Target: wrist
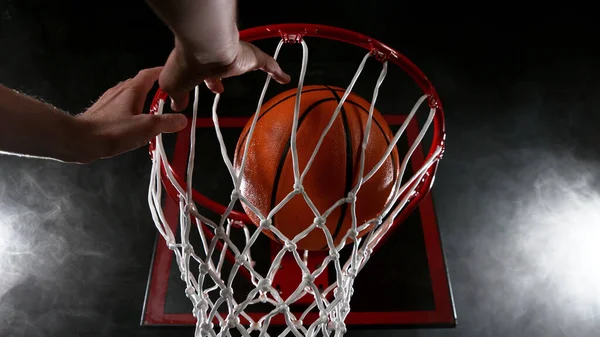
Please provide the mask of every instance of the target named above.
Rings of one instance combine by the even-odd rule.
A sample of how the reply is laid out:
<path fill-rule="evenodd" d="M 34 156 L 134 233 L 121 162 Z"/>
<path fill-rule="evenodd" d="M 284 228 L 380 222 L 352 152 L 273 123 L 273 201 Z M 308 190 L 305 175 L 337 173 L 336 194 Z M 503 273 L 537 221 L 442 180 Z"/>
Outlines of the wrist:
<path fill-rule="evenodd" d="M 63 158 L 60 159 L 67 162 L 83 164 L 89 164 L 99 159 L 103 158 L 101 143 L 98 136 L 94 130 L 93 125 L 80 115 L 75 116 L 71 116 L 64 130 L 67 137 L 67 142 L 64 146 Z"/>
<path fill-rule="evenodd" d="M 239 39 L 236 33 L 236 38 L 230 38 L 219 41 L 214 40 L 210 43 L 204 43 L 180 36 L 175 35 L 175 49 L 178 49 L 181 55 L 186 58 L 193 60 L 194 63 L 207 65 L 210 64 L 230 65 L 235 60 L 239 47 Z"/>

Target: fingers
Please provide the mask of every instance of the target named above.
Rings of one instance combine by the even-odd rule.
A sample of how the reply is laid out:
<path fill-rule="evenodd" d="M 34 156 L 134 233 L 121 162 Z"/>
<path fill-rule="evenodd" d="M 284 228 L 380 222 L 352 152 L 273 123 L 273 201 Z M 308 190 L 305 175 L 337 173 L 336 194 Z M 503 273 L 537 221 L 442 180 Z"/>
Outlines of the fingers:
<path fill-rule="evenodd" d="M 182 114 L 178 114 L 170 113 L 171 114 L 155 115 L 151 115 L 155 120 L 153 124 L 153 128 L 150 130 L 149 139 L 161 133 L 173 133 L 178 132 L 182 130 L 187 126 L 188 120 L 186 116 Z"/>
<path fill-rule="evenodd" d="M 273 77 L 274 80 L 281 84 L 285 84 L 289 83 L 291 79 L 290 75 L 286 74 L 280 67 L 276 61 L 271 57 L 263 53 L 266 58 L 264 66 L 260 69 L 266 72 Z"/>
<path fill-rule="evenodd" d="M 104 92 L 98 100 L 98 101 L 105 100 L 111 98 L 121 92 L 125 86 L 129 83 L 130 83 L 131 79 L 128 79 L 124 81 L 121 81 L 115 85 Z"/>
<path fill-rule="evenodd" d="M 163 67 L 155 67 L 141 70 L 136 76 L 129 80 L 124 83 L 124 88 L 130 88 L 134 94 L 132 97 L 134 105 L 133 113 L 137 114 L 141 113 L 144 105 L 144 102 L 149 92 L 152 88 L 155 82 L 157 81 L 161 71 Z"/>
<path fill-rule="evenodd" d="M 130 86 L 135 86 L 145 93 L 149 91 L 157 80 L 163 67 L 156 67 L 140 70 L 135 77 L 122 81 L 118 83 L 114 86 L 106 91 L 105 94 L 110 94 L 116 92 L 118 92 L 124 88 Z"/>
<path fill-rule="evenodd" d="M 171 110 L 177 112 L 183 111 L 188 105 L 189 103 L 189 96 L 188 92 L 184 92 L 186 93 L 175 93 L 170 95 L 171 99 Z"/>
<path fill-rule="evenodd" d="M 142 92 L 147 93 L 158 79 L 163 67 L 156 67 L 152 68 L 146 69 L 140 71 L 131 81 L 131 85 L 137 86 Z"/>
<path fill-rule="evenodd" d="M 171 98 L 171 109 L 174 111 L 181 111 L 187 107 L 189 99 L 188 94 L 191 89 L 197 84 L 188 76 L 189 70 L 185 59 L 177 49 L 174 49 L 171 53 L 159 77 L 159 85 Z"/>
<path fill-rule="evenodd" d="M 186 55 L 184 51 L 177 47 L 171 52 L 159 77 L 159 85 L 171 98 L 171 110 L 178 112 L 183 110 L 189 105 L 189 92 L 199 83 L 204 81 L 209 90 L 217 94 L 225 90 L 219 78 L 224 78 L 241 75 L 246 72 L 259 69 L 268 73 L 276 81 L 282 84 L 289 83 L 291 78 L 280 67 L 274 59 L 250 43 L 240 41 L 238 55 L 235 59 L 233 64 L 202 63 L 192 55 Z"/>
<path fill-rule="evenodd" d="M 222 83 L 220 79 L 208 79 L 204 81 L 209 90 L 216 94 L 220 94 L 224 92 L 224 88 Z"/>
<path fill-rule="evenodd" d="M 146 115 L 140 116 L 146 119 L 145 123 L 142 124 L 138 134 L 139 138 L 133 143 L 139 147 L 149 143 L 153 138 L 162 133 L 173 133 L 181 131 L 187 126 L 188 120 L 183 114 L 169 113 L 170 114 L 158 115 Z"/>
<path fill-rule="evenodd" d="M 146 96 L 156 81 L 163 67 L 156 67 L 154 68 L 144 69 L 138 72 L 136 76 L 120 82 L 116 85 L 106 91 L 98 100 L 94 105 L 103 104 L 108 104 L 119 97 L 124 92 L 134 93 L 134 95 L 127 95 L 133 100 L 135 108 L 136 114 L 141 112 Z"/>
<path fill-rule="evenodd" d="M 181 131 L 187 126 L 188 120 L 183 114 L 170 113 L 162 115 L 138 115 L 120 124 L 121 129 L 117 132 L 118 146 L 115 150 L 116 153 L 109 154 L 110 157 L 124 152 L 136 149 L 147 144 L 155 137 L 162 133 L 172 133 Z"/>
<path fill-rule="evenodd" d="M 285 84 L 290 83 L 291 77 L 282 70 L 277 62 L 270 56 L 258 48 L 250 44 L 244 43 L 244 46 L 249 47 L 256 58 L 256 68 L 266 72 L 273 77 L 274 80 L 281 84 Z"/>

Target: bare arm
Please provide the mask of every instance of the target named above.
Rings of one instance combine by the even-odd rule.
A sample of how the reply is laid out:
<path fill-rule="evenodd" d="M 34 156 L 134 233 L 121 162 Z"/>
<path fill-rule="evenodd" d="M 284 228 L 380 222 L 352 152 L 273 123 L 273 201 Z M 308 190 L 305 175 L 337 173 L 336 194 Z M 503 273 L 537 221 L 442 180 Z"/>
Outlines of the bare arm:
<path fill-rule="evenodd" d="M 103 158 L 111 157 L 144 146 L 159 133 L 181 131 L 187 124 L 187 118 L 180 114 L 151 115 L 142 113 L 144 102 L 148 92 L 158 78 L 161 67 L 143 70 L 133 78 L 122 82 L 105 92 L 92 107 L 77 116 L 72 116 L 38 100 L 0 85 L 0 152 L 11 154 L 39 157 L 74 163 L 88 163 Z"/>
<path fill-rule="evenodd" d="M 79 148 L 82 143 L 76 140 L 82 136 L 79 124 L 75 118 L 49 105 L 30 97 L 0 85 L 0 151 L 25 155 L 50 158 L 71 162 L 78 161 L 78 156 L 84 149 Z"/>
<path fill-rule="evenodd" d="M 146 0 L 161 19 L 170 27 L 175 37 L 175 47 L 171 53 L 160 76 L 159 85 L 172 97 L 172 109 L 179 112 L 188 105 L 188 92 L 195 86 L 204 81 L 209 89 L 216 93 L 221 93 L 224 89 L 220 79 L 241 75 L 249 71 L 260 69 L 268 73 L 279 83 L 286 83 L 290 81 L 290 77 L 282 70 L 274 59 L 249 43 L 239 41 L 239 34 L 236 23 L 236 0 Z"/>
<path fill-rule="evenodd" d="M 161 19 L 172 31 L 177 41 L 185 49 L 189 49 L 197 59 L 205 63 L 226 62 L 232 62 L 236 52 L 235 48 L 239 40 L 238 31 L 236 23 L 236 0 L 147 0 L 150 6 Z"/>

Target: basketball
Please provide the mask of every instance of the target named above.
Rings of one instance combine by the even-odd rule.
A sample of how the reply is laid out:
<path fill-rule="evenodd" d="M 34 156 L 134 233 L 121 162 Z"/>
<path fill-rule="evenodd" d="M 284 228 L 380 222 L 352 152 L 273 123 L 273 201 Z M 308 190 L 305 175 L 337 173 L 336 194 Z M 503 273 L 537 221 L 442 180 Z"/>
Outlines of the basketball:
<path fill-rule="evenodd" d="M 251 138 L 241 179 L 240 193 L 265 217 L 294 190 L 294 174 L 290 139 L 293 125 L 294 107 L 298 89 L 291 89 L 272 98 L 262 106 L 255 129 Z M 302 183 L 304 190 L 319 213 L 323 214 L 342 198 L 346 198 L 348 194 L 358 183 L 361 158 L 361 150 L 371 103 L 351 92 L 324 139 Z M 300 105 L 296 139 L 299 171 L 303 172 L 345 91 L 341 88 L 322 85 L 313 85 L 303 87 Z M 357 227 L 378 216 L 390 200 L 398 183 L 400 165 L 398 151 L 395 147 L 377 172 L 361 186 L 356 196 Z M 286 203 L 272 218 L 271 226 L 276 228 L 288 238 L 292 239 L 311 225 L 316 216 L 302 194 L 298 194 Z M 381 113 L 375 109 L 366 150 L 363 176 L 369 173 L 381 159 L 393 138 L 393 133 Z M 333 210 L 326 218 L 325 226 L 331 234 L 335 245 L 339 244 L 352 225 L 351 203 L 344 202 Z M 297 243 L 297 248 L 303 250 L 328 250 L 324 229 L 316 228 Z M 234 168 L 239 174 L 245 145 L 252 122 L 252 117 L 241 133 L 234 155 Z M 260 226 L 260 218 L 242 201 L 245 212 L 255 225 Z M 272 239 L 281 242 L 269 228 L 263 232 Z M 357 237 L 362 237 L 372 229 L 372 225 L 358 233 Z"/>

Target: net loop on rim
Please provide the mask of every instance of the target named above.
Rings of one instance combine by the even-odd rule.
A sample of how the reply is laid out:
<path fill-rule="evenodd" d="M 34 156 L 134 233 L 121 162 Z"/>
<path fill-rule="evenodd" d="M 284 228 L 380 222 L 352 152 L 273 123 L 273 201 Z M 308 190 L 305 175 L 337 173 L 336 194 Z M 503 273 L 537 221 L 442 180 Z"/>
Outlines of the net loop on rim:
<path fill-rule="evenodd" d="M 195 336 L 231 336 L 231 330 L 236 330 L 244 337 L 255 331 L 267 336 L 272 320 L 281 315 L 286 326 L 280 336 L 292 335 L 297 337 L 323 335 L 342 336 L 346 331 L 345 319 L 349 313 L 354 281 L 380 242 L 396 222 L 397 216 L 431 187 L 423 188 L 423 184 L 431 184 L 435 168 L 443 152 L 443 142 L 434 145 L 422 166 L 404 183 L 395 185 L 392 198 L 380 215 L 363 223 L 358 223 L 356 212 L 357 195 L 362 185 L 372 177 L 390 155 L 425 100 L 429 100 L 429 113 L 419 133 L 410 146 L 401 163 L 398 181 L 402 180 L 411 158 L 440 110 L 437 98 L 427 93 L 420 97 L 391 141 L 383 156 L 371 170 L 365 170 L 365 152 L 368 143 L 376 101 L 388 70 L 388 59 L 382 58 L 382 68 L 374 89 L 359 155 L 359 178 L 355 186 L 323 213 L 319 212 L 302 184 L 326 136 L 357 81 L 368 59 L 379 55 L 371 49 L 367 52 L 333 113 L 305 167 L 300 168 L 296 141 L 301 98 L 308 61 L 308 46 L 302 36 L 311 32 L 307 29 L 305 34 L 287 34 L 278 44 L 273 56 L 276 60 L 283 45 L 292 41 L 302 46 L 302 63 L 298 82 L 290 142 L 294 183 L 293 189 L 267 214 L 263 214 L 241 194 L 240 185 L 250 144 L 271 77 L 266 78 L 243 149 L 240 169 L 234 169 L 219 125 L 218 104 L 221 96 L 216 94 L 212 108 L 212 118 L 223 161 L 231 177 L 233 188 L 230 199 L 217 222 L 198 212 L 192 186 L 192 181 L 196 151 L 196 127 L 191 127 L 189 154 L 185 177 L 177 177 L 170 167 L 161 135 L 157 136 L 151 147 L 152 166 L 148 197 L 151 213 L 159 233 L 175 256 L 182 280 L 186 284 L 185 293 L 191 302 L 193 315 L 197 319 Z M 291 239 L 272 225 L 273 216 L 295 196 L 301 196 L 314 214 L 314 222 Z M 250 250 L 263 231 L 270 231 L 282 244 L 265 274 L 258 273 Z M 313 230 L 322 231 L 326 237 L 328 252 L 320 265 L 311 270 L 307 262 L 309 252 L 299 252 L 296 244 Z M 273 283 L 285 255 L 290 255 L 301 272 L 301 279 L 294 291 L 284 298 Z M 335 209 L 344 204 L 350 204 L 352 224 L 337 246 L 326 224 L 327 218 Z M 176 197 L 179 203 L 179 241 L 167 221 L 162 208 L 163 187 L 167 188 L 170 197 Z M 253 231 L 248 226 L 248 222 L 235 218 L 234 207 L 240 201 L 259 217 L 260 223 Z M 240 276 L 248 278 L 254 287 L 246 294 L 236 295 L 233 285 L 235 279 Z M 316 280 L 331 265 L 335 271 L 335 280 L 324 289 L 317 287 Z M 261 317 L 251 316 L 250 306 L 265 304 L 272 306 L 269 313 Z M 299 314 L 294 313 L 290 308 L 307 295 L 315 299 Z M 195 87 L 191 126 L 196 126 L 198 114 L 199 87 Z M 200 238 L 201 246 L 191 247 L 190 234 L 194 227 Z M 231 231 L 244 231 L 244 243 L 232 242 Z M 234 257 L 230 270 L 224 270 L 227 253 Z M 162 114 L 165 102 L 164 97 L 157 102 L 156 114 Z M 351 251 L 349 258 L 342 262 L 340 251 L 345 247 Z M 367 230 L 369 234 L 359 237 L 360 233 Z M 197 271 L 191 267 L 198 263 Z"/>

